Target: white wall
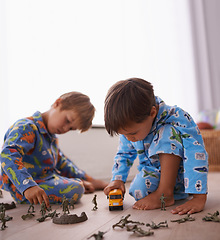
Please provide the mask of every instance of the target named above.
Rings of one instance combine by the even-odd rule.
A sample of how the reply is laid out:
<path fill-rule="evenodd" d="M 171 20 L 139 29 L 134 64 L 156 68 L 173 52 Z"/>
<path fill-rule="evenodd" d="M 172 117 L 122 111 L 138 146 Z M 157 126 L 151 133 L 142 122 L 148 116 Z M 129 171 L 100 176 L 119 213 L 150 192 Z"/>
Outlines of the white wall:
<path fill-rule="evenodd" d="M 88 131 L 81 134 L 75 131 L 72 131 L 62 135 L 58 135 L 60 148 L 68 158 L 69 158 L 79 167 L 84 170 L 89 174 L 94 177 L 98 179 L 103 179 L 109 181 L 111 178 L 111 172 L 113 164 L 114 157 L 117 151 L 119 140 L 119 136 L 110 137 L 104 128 L 93 128 Z M 138 159 L 133 166 L 131 170 L 129 175 L 128 180 L 132 180 L 135 175 L 137 171 L 137 167 Z"/>

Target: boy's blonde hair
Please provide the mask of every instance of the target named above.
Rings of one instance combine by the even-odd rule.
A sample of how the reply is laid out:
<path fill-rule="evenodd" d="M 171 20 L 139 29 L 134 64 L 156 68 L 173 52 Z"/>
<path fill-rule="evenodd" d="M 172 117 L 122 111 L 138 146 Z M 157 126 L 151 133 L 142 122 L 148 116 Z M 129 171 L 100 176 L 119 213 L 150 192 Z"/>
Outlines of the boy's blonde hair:
<path fill-rule="evenodd" d="M 81 94 L 83 93 L 73 91 L 73 92 L 66 93 L 60 96 L 61 102 L 61 110 L 73 110 L 77 112 L 79 119 L 79 127 L 81 132 L 84 132 L 88 130 L 92 125 L 92 121 L 94 117 L 95 111 L 95 109 L 93 105 L 90 101 L 90 99 L 87 95 Z"/>
<path fill-rule="evenodd" d="M 112 136 L 115 134 L 118 134 L 119 129 L 125 129 L 129 124 L 133 122 L 140 123 L 144 121 L 150 114 L 152 107 L 156 105 L 153 87 L 151 83 L 139 78 L 130 78 L 130 79 L 119 81 L 114 84 L 109 90 L 105 99 L 104 115 L 105 123 L 105 127 L 108 133 Z"/>

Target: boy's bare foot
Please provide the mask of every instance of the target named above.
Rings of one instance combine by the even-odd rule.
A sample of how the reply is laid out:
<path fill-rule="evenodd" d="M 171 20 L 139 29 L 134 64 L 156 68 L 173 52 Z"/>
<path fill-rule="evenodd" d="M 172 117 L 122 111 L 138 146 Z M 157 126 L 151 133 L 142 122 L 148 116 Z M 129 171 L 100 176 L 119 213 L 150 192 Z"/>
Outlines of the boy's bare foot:
<path fill-rule="evenodd" d="M 185 214 L 190 214 L 202 211 L 204 208 L 206 202 L 207 196 L 206 194 L 194 194 L 192 199 L 181 205 L 176 207 L 176 208 L 171 211 L 171 213 L 176 214 L 182 215 Z"/>
<path fill-rule="evenodd" d="M 97 190 L 102 190 L 109 184 L 104 181 L 97 179 L 92 179 L 90 182 L 92 183 L 96 191 Z"/>
<path fill-rule="evenodd" d="M 134 209 L 141 210 L 149 210 L 161 208 L 161 202 L 160 200 L 161 194 L 160 194 L 155 191 L 142 199 L 138 200 L 133 206 Z M 174 198 L 173 196 L 169 196 L 169 197 L 165 195 L 166 199 L 165 200 L 165 206 L 170 206 L 174 204 Z"/>
<path fill-rule="evenodd" d="M 85 175 L 86 181 L 87 183 L 88 181 L 87 185 L 91 185 L 89 186 L 90 190 L 89 192 L 91 192 L 89 193 L 96 191 L 97 190 L 104 190 L 104 189 L 108 184 L 108 183 L 102 180 L 98 179 L 96 179 L 92 177 L 87 174 Z M 93 191 L 92 190 L 93 187 Z M 85 180 L 84 181 L 85 183 Z M 89 183 L 91 184 L 88 184 Z"/>
<path fill-rule="evenodd" d="M 85 188 L 85 193 L 92 193 L 97 190 L 102 190 L 109 184 L 103 181 L 98 179 L 94 179 L 91 177 L 89 177 L 87 181 L 85 180 L 83 180 L 83 184 Z"/>

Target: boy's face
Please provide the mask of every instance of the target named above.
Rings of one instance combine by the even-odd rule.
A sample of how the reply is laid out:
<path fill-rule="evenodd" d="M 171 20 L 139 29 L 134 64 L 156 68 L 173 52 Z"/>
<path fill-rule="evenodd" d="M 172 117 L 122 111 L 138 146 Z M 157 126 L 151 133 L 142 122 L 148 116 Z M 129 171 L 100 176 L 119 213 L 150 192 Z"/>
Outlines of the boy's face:
<path fill-rule="evenodd" d="M 134 142 L 143 140 L 149 133 L 151 129 L 155 118 L 157 114 L 157 111 L 155 107 L 152 107 L 151 113 L 143 122 L 139 123 L 133 122 L 128 125 L 125 129 L 120 129 L 118 132 L 118 133 L 123 135 L 130 141 Z"/>
<path fill-rule="evenodd" d="M 47 127 L 48 131 L 52 134 L 63 134 L 71 130 L 75 130 L 79 129 L 79 119 L 77 114 L 76 111 L 72 110 L 61 110 L 61 103 L 59 102 L 55 102 L 50 110 L 47 121 Z"/>

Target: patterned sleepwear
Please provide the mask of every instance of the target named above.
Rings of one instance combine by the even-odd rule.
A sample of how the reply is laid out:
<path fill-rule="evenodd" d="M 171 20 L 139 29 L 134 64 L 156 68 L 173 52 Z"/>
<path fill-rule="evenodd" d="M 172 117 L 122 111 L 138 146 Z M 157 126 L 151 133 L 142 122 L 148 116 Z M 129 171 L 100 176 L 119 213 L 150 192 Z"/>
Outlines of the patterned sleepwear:
<path fill-rule="evenodd" d="M 137 200 L 141 199 L 157 189 L 160 179 L 160 167 L 159 154 L 162 153 L 173 154 L 181 157 L 182 160 L 178 172 L 178 176 L 176 180 L 176 184 L 174 190 L 174 196 L 175 200 L 187 198 L 188 193 L 197 194 L 206 194 L 207 192 L 208 156 L 206 152 L 201 134 L 197 126 L 190 115 L 177 106 L 172 107 L 167 105 L 158 97 L 156 97 L 156 101 L 159 106 L 159 110 L 157 116 L 149 133 L 144 140 L 135 142 L 128 141 L 125 136 L 121 135 L 120 140 L 119 148 L 115 158 L 112 173 L 112 180 L 121 180 L 125 182 L 129 173 L 130 168 L 137 157 L 139 158 L 139 164 L 138 168 L 139 172 L 132 181 L 129 191 L 130 194 Z"/>
<path fill-rule="evenodd" d="M 83 182 L 79 179 L 85 179 L 85 172 L 81 170 L 67 158 L 63 154 L 57 146 L 57 139 L 55 135 L 50 135 L 45 126 L 40 112 L 36 112 L 33 116 L 19 120 L 9 128 L 5 135 L 4 142 L 0 158 L 1 163 L 0 187 L 10 192 L 13 198 L 19 203 L 24 203 L 29 201 L 23 196 L 24 191 L 30 187 L 38 185 L 43 188 L 48 196 L 51 204 L 61 202 L 64 195 L 68 198 L 72 198 L 76 201 L 81 198 L 81 197 L 84 192 Z"/>

